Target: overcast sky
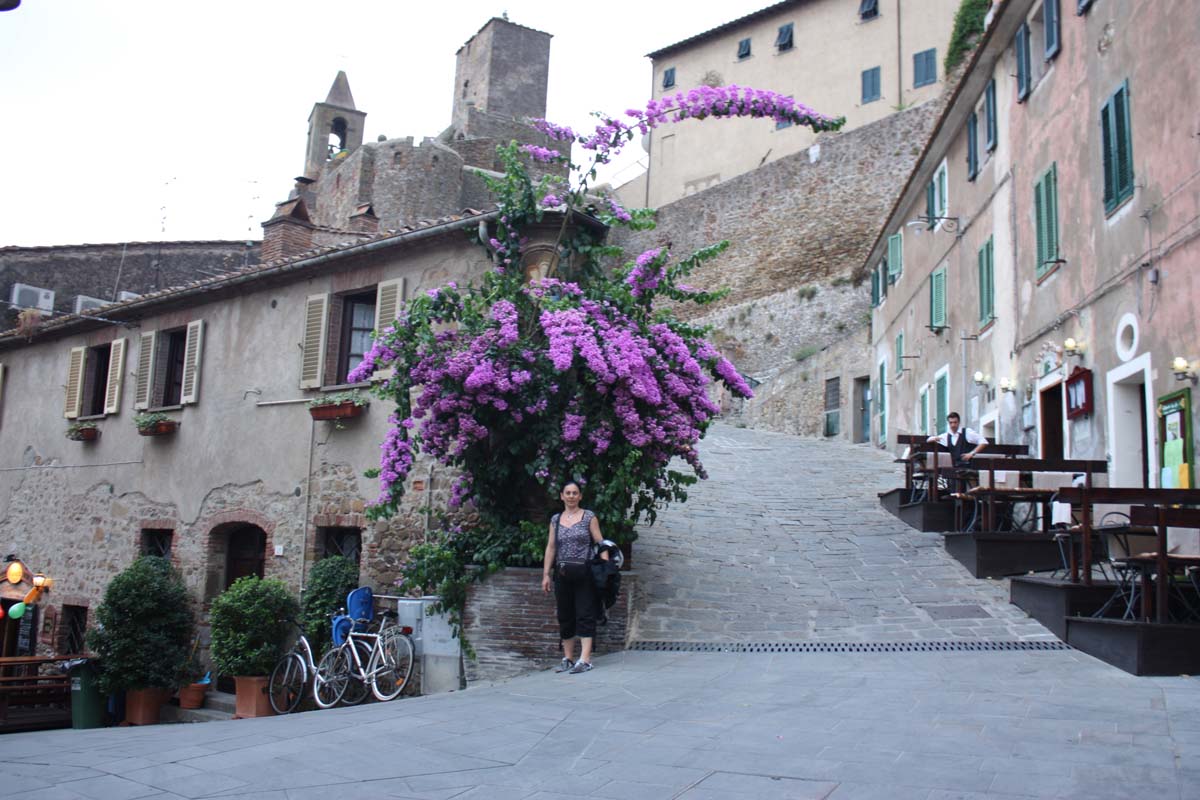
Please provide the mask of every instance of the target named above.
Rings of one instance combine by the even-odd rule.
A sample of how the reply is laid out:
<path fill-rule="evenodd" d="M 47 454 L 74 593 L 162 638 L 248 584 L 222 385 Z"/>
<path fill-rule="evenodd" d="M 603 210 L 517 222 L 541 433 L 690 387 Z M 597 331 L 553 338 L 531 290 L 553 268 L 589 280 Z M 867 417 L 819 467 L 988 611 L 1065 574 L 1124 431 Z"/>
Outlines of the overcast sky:
<path fill-rule="evenodd" d="M 643 54 L 770 4 L 770 0 L 724 0 L 720 2 L 661 2 L 553 3 L 528 1 L 431 3 L 367 1 L 247 0 L 24 0 L 16 11 L 0 13 L 0 152 L 7 154 L 0 172 L 0 246 L 169 240 L 261 238 L 260 226 L 302 171 L 308 115 L 314 102 L 323 100 L 339 68 L 347 72 L 358 109 L 367 111 L 365 138 L 436 135 L 449 124 L 455 51 L 491 17 L 507 12 L 511 21 L 552 33 L 548 117 L 577 128 L 588 126 L 591 110 L 618 112 L 649 99 L 651 66 Z M 616 184 L 636 175 L 636 167 L 626 165 Z M 635 143 L 628 151 L 644 156 Z"/>

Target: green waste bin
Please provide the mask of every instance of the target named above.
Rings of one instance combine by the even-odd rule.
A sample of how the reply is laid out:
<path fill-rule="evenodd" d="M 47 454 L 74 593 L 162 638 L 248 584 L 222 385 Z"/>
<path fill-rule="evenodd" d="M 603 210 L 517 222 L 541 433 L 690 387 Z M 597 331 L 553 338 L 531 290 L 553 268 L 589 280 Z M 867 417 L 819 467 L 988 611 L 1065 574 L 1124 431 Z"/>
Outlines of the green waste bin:
<path fill-rule="evenodd" d="M 106 698 L 101 692 L 98 684 L 99 668 L 95 661 L 81 659 L 70 667 L 72 727 L 76 729 L 86 729 L 102 727 L 105 720 Z"/>

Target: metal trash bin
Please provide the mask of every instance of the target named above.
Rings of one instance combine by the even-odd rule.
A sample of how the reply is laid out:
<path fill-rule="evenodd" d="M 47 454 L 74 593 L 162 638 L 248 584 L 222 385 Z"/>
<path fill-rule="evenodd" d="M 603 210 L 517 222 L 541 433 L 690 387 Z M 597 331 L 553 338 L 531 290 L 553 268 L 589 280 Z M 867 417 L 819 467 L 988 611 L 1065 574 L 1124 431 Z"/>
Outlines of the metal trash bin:
<path fill-rule="evenodd" d="M 103 727 L 105 722 L 107 697 L 99 690 L 99 668 L 97 663 L 90 659 L 76 659 L 63 666 L 68 671 L 71 687 L 71 705 L 72 727 L 76 729 L 87 729 Z"/>

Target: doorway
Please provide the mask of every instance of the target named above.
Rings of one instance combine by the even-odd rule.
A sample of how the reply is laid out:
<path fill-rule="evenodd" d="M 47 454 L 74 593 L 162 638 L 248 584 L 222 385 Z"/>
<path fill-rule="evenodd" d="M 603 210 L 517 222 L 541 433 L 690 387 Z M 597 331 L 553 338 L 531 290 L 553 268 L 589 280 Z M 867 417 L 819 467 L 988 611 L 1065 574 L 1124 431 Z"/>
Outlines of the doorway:
<path fill-rule="evenodd" d="M 1040 392 L 1040 457 L 1044 459 L 1064 459 L 1063 388 L 1061 382 Z"/>
<path fill-rule="evenodd" d="M 867 375 L 854 379 L 852 418 L 852 436 L 855 443 L 869 443 L 870 433 L 870 379 Z"/>
<path fill-rule="evenodd" d="M 1149 423 L 1144 372 L 1139 371 L 1111 384 L 1112 467 L 1111 486 L 1149 487 L 1151 474 L 1149 455 Z"/>
<path fill-rule="evenodd" d="M 252 524 L 235 522 L 217 526 L 211 533 L 210 553 L 207 568 L 205 586 L 205 598 L 210 600 L 232 585 L 239 578 L 251 575 L 264 577 L 266 536 L 264 529 Z"/>

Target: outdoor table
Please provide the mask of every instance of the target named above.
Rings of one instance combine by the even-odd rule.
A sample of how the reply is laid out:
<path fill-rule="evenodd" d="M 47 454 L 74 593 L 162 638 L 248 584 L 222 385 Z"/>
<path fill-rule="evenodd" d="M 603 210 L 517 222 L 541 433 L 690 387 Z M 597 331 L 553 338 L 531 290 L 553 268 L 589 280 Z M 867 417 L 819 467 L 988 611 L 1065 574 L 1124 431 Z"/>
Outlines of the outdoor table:
<path fill-rule="evenodd" d="M 1137 568 L 1139 572 L 1139 602 L 1140 618 L 1148 623 L 1153 617 L 1159 622 L 1166 622 L 1169 609 L 1169 593 L 1171 577 L 1177 573 L 1185 573 L 1189 567 L 1200 567 L 1200 555 L 1180 555 L 1166 554 L 1164 559 L 1158 552 L 1138 554 L 1124 558 L 1125 562 Z M 1195 615 L 1196 610 L 1184 596 L 1184 603 L 1188 611 Z M 1151 593 L 1152 575 L 1156 576 L 1157 584 L 1155 591 Z M 1165 571 L 1161 568 L 1165 562 Z"/>

